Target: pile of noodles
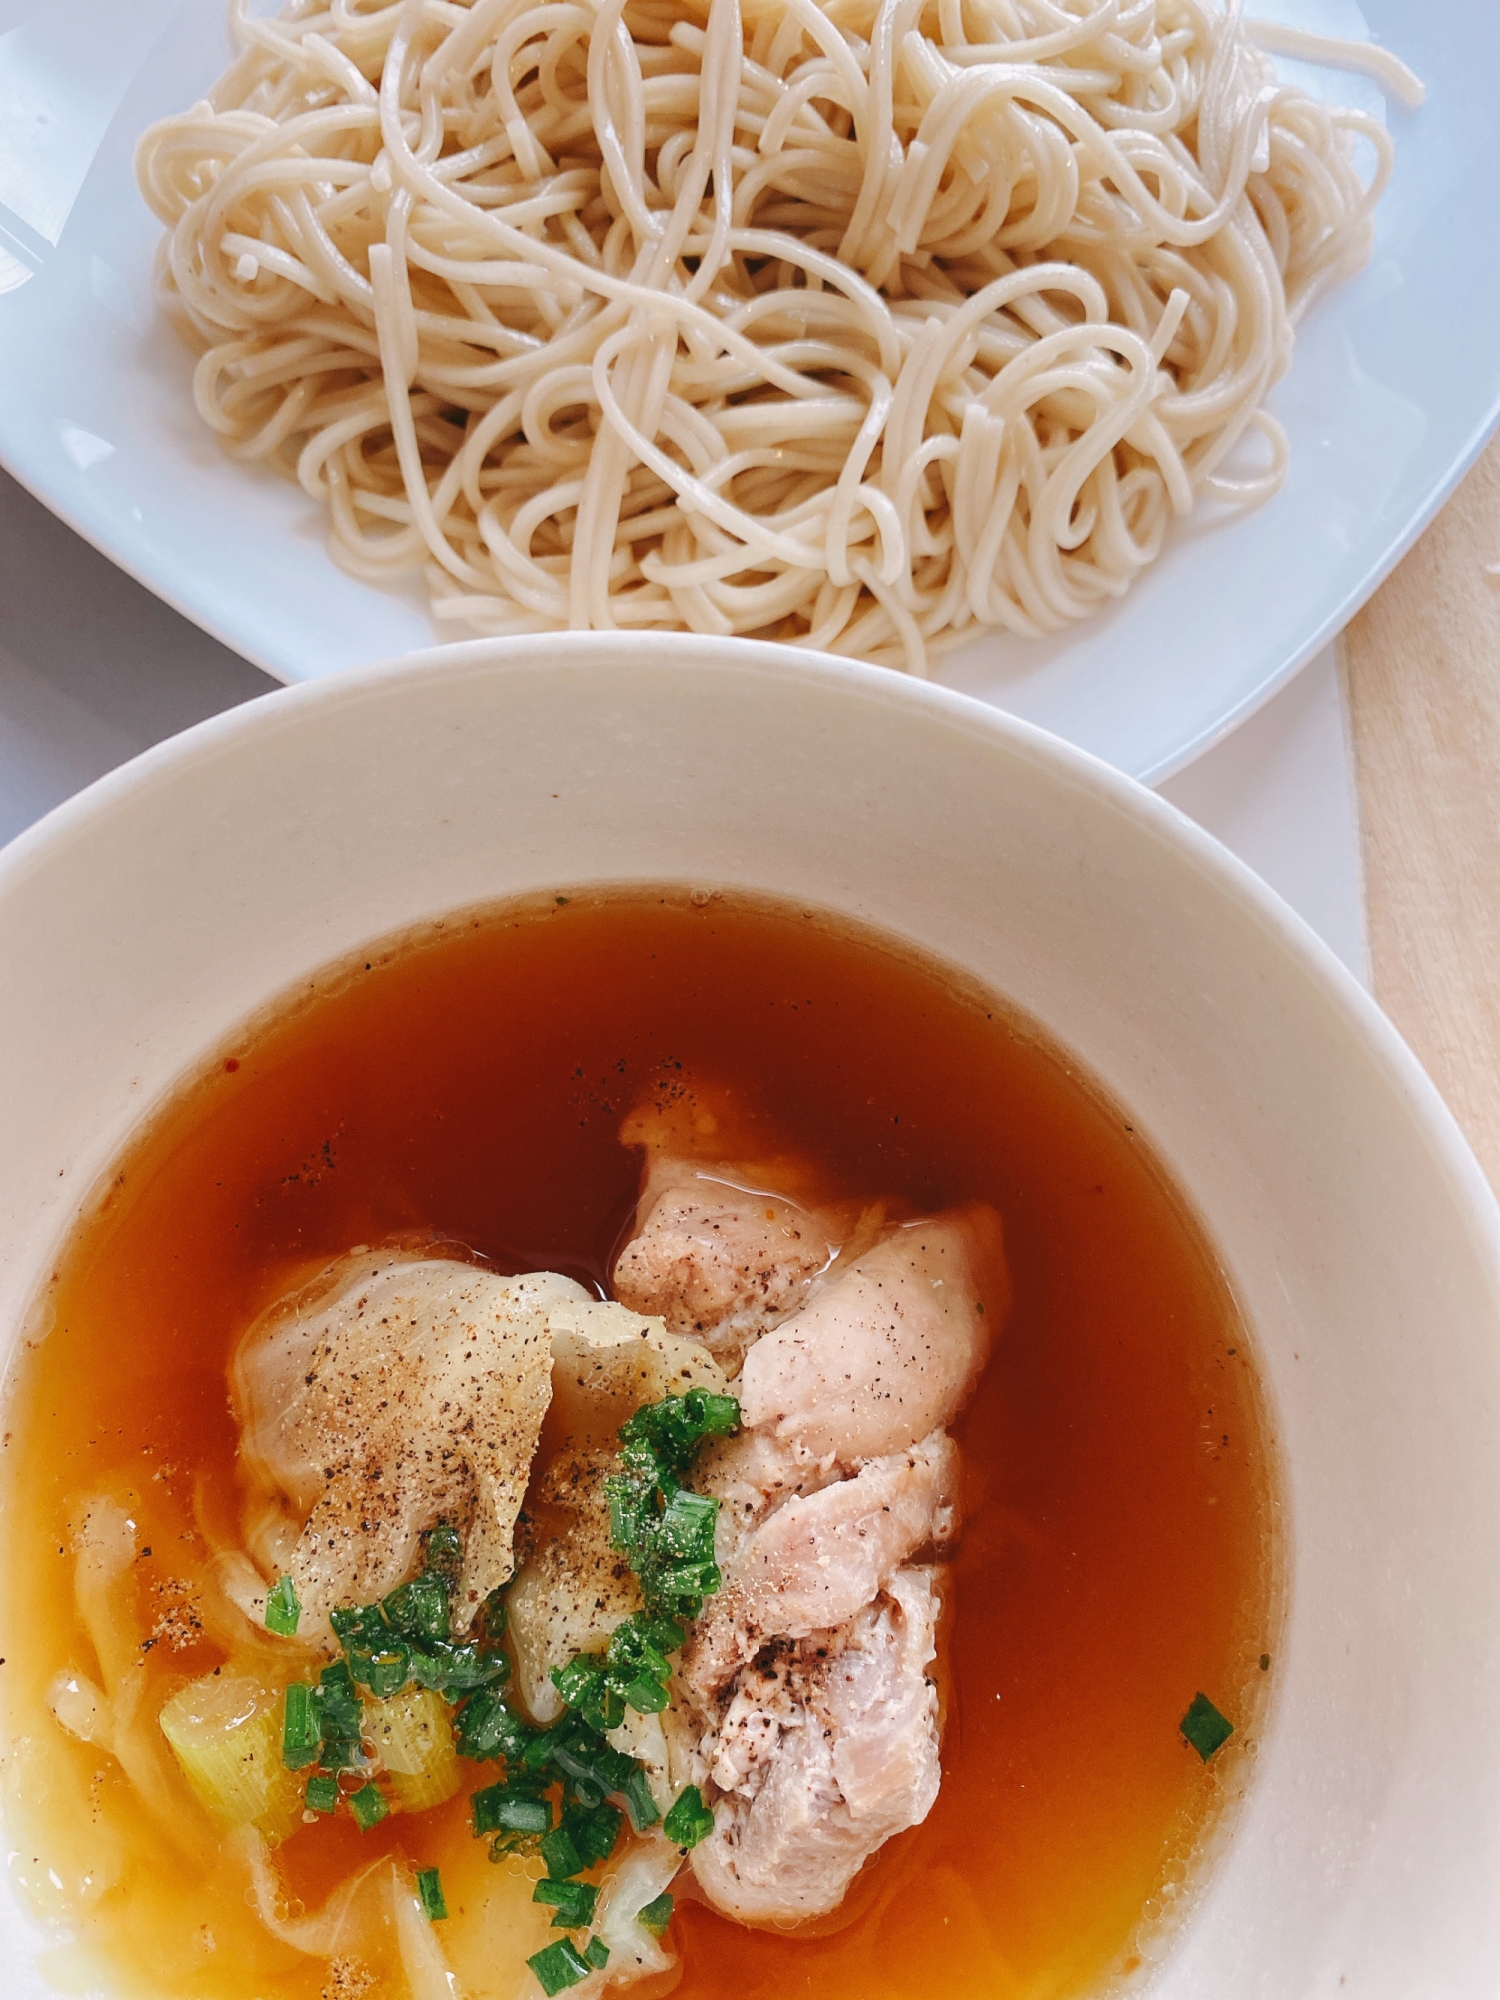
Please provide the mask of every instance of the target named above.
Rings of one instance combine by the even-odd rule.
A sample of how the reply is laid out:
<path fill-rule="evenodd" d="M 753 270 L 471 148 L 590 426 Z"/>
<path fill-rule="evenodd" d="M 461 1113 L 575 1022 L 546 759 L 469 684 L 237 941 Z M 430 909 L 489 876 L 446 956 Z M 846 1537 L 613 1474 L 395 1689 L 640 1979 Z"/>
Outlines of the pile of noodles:
<path fill-rule="evenodd" d="M 1286 441 L 1263 407 L 1307 304 L 1366 258 L 1391 146 L 1379 123 L 1280 86 L 1263 48 L 1299 42 L 1199 0 L 297 0 L 273 21 L 234 3 L 240 55 L 208 100 L 145 134 L 137 171 L 163 223 L 162 297 L 198 347 L 197 406 L 234 455 L 284 465 L 327 507 L 336 560 L 371 580 L 424 568 L 437 614 L 490 633 L 649 627 L 772 637 L 924 672 L 931 653 L 981 628 L 1053 632 L 1121 593 L 1160 550 L 1167 523 L 1205 497 L 1254 503 L 1282 480 Z M 1252 429 L 1266 441 L 1255 476 L 1229 477 L 1225 459 Z"/>

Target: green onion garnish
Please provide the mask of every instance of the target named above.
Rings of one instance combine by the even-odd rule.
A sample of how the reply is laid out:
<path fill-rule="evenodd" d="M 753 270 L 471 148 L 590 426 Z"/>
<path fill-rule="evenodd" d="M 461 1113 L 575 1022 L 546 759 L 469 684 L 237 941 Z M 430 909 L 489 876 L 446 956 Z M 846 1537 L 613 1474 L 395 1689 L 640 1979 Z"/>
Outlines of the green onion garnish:
<path fill-rule="evenodd" d="M 587 1963 L 595 1970 L 602 1970 L 608 1963 L 610 1955 L 609 1948 L 603 1944 L 602 1939 L 596 1936 L 589 1939 L 582 1954 Z"/>
<path fill-rule="evenodd" d="M 584 1980 L 593 1968 L 578 1952 L 570 1940 L 562 1939 L 528 1958 L 527 1962 L 548 1998 Z"/>
<path fill-rule="evenodd" d="M 301 1607 L 292 1578 L 288 1575 L 283 1575 L 267 1597 L 265 1617 L 266 1629 L 280 1636 L 292 1636 L 296 1634 L 300 1621 Z"/>
<path fill-rule="evenodd" d="M 533 1902 L 554 1907 L 553 1925 L 560 1928 L 585 1929 L 592 1920 L 598 1893 L 596 1886 L 580 1882 L 545 1879 L 534 1884 Z"/>
<path fill-rule="evenodd" d="M 451 1638 L 451 1597 L 462 1546 L 456 1530 L 443 1523 L 426 1536 L 426 1567 L 417 1577 L 391 1591 L 380 1603 L 336 1608 L 330 1615 L 352 1682 L 381 1700 L 396 1695 L 410 1682 L 435 1691 L 451 1702 L 509 1678 L 510 1659 L 497 1642 L 504 1626 L 503 1606 L 492 1592 L 475 1637 L 460 1644 Z"/>
<path fill-rule="evenodd" d="M 634 1831 L 640 1833 L 656 1823 L 661 1817 L 659 1809 L 652 1795 L 645 1769 L 638 1764 L 621 1789 L 630 1817 Z"/>
<path fill-rule="evenodd" d="M 448 1580 L 445 1576 L 428 1571 L 390 1593 L 382 1602 L 381 1608 L 388 1624 L 405 1638 L 418 1642 L 425 1640 L 448 1641 L 451 1629 Z"/>
<path fill-rule="evenodd" d="M 645 1449 L 661 1470 L 677 1475 L 686 1470 L 701 1443 L 709 1438 L 733 1435 L 740 1425 L 740 1407 L 734 1397 L 693 1389 L 681 1397 L 669 1397 L 640 1408 L 621 1426 L 621 1442 Z"/>
<path fill-rule="evenodd" d="M 663 1821 L 663 1832 L 672 1843 L 684 1848 L 693 1848 L 713 1830 L 714 1818 L 704 1802 L 697 1786 L 684 1787 Z"/>
<path fill-rule="evenodd" d="M 730 1435 L 739 1428 L 739 1406 L 735 1399 L 694 1389 L 682 1397 L 669 1397 L 636 1411 L 619 1430 L 624 1471 L 606 1481 L 613 1547 L 626 1554 L 639 1580 L 650 1613 L 673 1620 L 694 1618 L 722 1579 L 712 1556 L 718 1500 L 686 1490 L 680 1482 L 705 1439 Z"/>
<path fill-rule="evenodd" d="M 666 1929 L 673 1914 L 674 1900 L 670 1892 L 664 1892 L 637 1912 L 638 1921 L 655 1936 L 660 1937 Z"/>
<path fill-rule="evenodd" d="M 322 1745 L 322 1730 L 315 1690 L 307 1683 L 293 1683 L 286 1688 L 282 1745 L 283 1762 L 288 1770 L 297 1771 L 317 1763 Z"/>
<path fill-rule="evenodd" d="M 331 1814 L 336 1810 L 339 1798 L 339 1787 L 337 1777 L 328 1773 L 319 1772 L 309 1777 L 305 1790 L 305 1802 L 308 1809 L 323 1815 Z"/>
<path fill-rule="evenodd" d="M 373 1783 L 369 1782 L 349 1796 L 349 1806 L 361 1831 L 369 1831 L 388 1815 L 390 1808 L 384 1796 Z"/>
<path fill-rule="evenodd" d="M 609 1804 L 588 1808 L 572 1803 L 563 1814 L 562 1825 L 585 1868 L 607 1860 L 613 1852 L 622 1823 L 621 1813 Z"/>
<path fill-rule="evenodd" d="M 714 1550 L 714 1530 L 719 1502 L 711 1496 L 698 1494 L 680 1487 L 668 1500 L 657 1525 L 657 1538 L 663 1549 L 680 1558 L 691 1561 L 712 1561 Z"/>
<path fill-rule="evenodd" d="M 508 1705 L 498 1690 L 487 1688 L 477 1691 L 466 1699 L 457 1718 L 457 1748 L 461 1754 L 476 1761 L 485 1761 L 503 1756 L 509 1760 L 522 1757 L 534 1733 Z"/>
<path fill-rule="evenodd" d="M 540 1853 L 547 1866 L 549 1877 L 556 1882 L 562 1882 L 583 1872 L 586 1865 L 565 1825 L 560 1825 L 544 1835 L 540 1843 Z"/>
<path fill-rule="evenodd" d="M 1198 1692 L 1180 1723 L 1180 1732 L 1205 1763 L 1221 1748 L 1233 1732 L 1233 1726 L 1202 1692 Z"/>
<path fill-rule="evenodd" d="M 423 1910 L 428 1919 L 435 1922 L 447 1919 L 449 1914 L 442 1887 L 439 1869 L 435 1868 L 418 1871 L 416 1878 L 416 1887 Z"/>
<path fill-rule="evenodd" d="M 362 1763 L 363 1708 L 346 1665 L 342 1660 L 322 1670 L 317 1691 L 317 1705 L 323 1741 L 320 1763 L 330 1771 L 358 1768 Z"/>

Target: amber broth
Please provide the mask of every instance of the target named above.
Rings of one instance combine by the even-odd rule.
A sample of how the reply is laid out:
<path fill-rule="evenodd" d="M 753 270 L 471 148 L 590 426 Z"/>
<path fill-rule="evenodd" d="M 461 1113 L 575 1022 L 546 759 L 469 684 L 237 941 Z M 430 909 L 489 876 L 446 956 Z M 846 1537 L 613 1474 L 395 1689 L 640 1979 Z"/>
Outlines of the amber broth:
<path fill-rule="evenodd" d="M 689 1903 L 674 1920 L 683 2000 L 911 2000 L 1054 2000 L 1129 1974 L 1247 1773 L 1275 1607 L 1270 1451 L 1242 1323 L 1202 1236 L 1130 1125 L 1027 1025 L 888 944 L 802 911 L 637 891 L 458 917 L 322 978 L 244 1035 L 131 1145 L 99 1206 L 79 1226 L 50 1290 L 50 1329 L 25 1358 L 13 1393 L 7 1444 L 5 1642 L 14 1868 L 41 1905 L 68 1918 L 123 1992 L 244 2000 L 332 1993 L 327 1967 L 268 1939 L 247 1907 L 243 1876 L 174 1860 L 109 1757 L 64 1735 L 45 1711 L 45 1689 L 60 1667 L 97 1671 L 75 1609 L 73 1536 L 79 1496 L 104 1489 L 127 1496 L 143 1548 L 136 1589 L 149 1705 L 225 1658 L 224 1646 L 185 1628 L 176 1580 L 204 1558 L 194 1516 L 234 1522 L 236 1436 L 226 1399 L 225 1362 L 241 1330 L 272 1299 L 348 1246 L 436 1229 L 509 1269 L 549 1266 L 599 1278 L 632 1208 L 637 1161 L 616 1142 L 620 1115 L 667 1063 L 728 1082 L 770 1143 L 805 1149 L 843 1193 L 897 1195 L 924 1209 L 983 1196 L 1005 1217 L 1015 1308 L 961 1433 L 969 1470 L 969 1521 L 953 1575 L 943 1792 L 926 1825 L 894 1840 L 856 1885 L 858 1920 L 813 1940 L 747 1932 Z M 479 1896 L 495 1875 L 463 1820 L 469 1787 L 443 1812 L 360 1834 L 347 1822 L 304 1829 L 278 1857 L 291 1887 L 309 1906 L 384 1845 L 443 1868 L 451 1903 Z M 1206 1768 L 1176 1726 L 1200 1688 L 1239 1725 L 1231 1746 Z M 463 1965 L 470 2000 L 517 1989 Z M 85 1977 L 77 1952 L 56 1960 L 61 1978 Z M 389 1970 L 369 1993 L 405 1993 Z"/>

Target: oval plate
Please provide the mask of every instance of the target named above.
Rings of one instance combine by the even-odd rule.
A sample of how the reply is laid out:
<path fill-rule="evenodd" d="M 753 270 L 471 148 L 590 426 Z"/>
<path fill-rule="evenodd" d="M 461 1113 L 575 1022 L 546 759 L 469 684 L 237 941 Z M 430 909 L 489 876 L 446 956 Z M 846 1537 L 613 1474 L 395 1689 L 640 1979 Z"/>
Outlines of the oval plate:
<path fill-rule="evenodd" d="M 1386 44 L 1427 81 L 1427 105 L 1408 115 L 1358 77 L 1281 66 L 1323 96 L 1382 112 L 1394 129 L 1399 154 L 1370 267 L 1315 308 L 1272 405 L 1290 432 L 1293 465 L 1284 492 L 1252 515 L 1188 523 L 1123 603 L 1043 643 L 990 635 L 949 658 L 940 674 L 946 683 L 1049 729 L 1149 783 L 1180 767 L 1260 705 L 1348 620 L 1432 515 L 1500 419 L 1500 267 L 1492 253 L 1500 136 L 1490 80 L 1500 71 L 1500 10 L 1492 0 L 1367 0 L 1367 16 L 1350 0 L 1257 0 L 1251 11 Z M 326 553 L 320 510 L 291 482 L 225 458 L 192 408 L 190 356 L 153 309 L 150 272 L 159 229 L 135 191 L 130 162 L 136 136 L 152 119 L 193 102 L 223 68 L 228 46 L 222 0 L 0 0 L 0 381 L 0 462 L 74 529 L 185 615 L 280 679 L 297 682 L 466 633 L 433 626 L 416 583 L 404 594 L 373 588 L 343 574 Z"/>

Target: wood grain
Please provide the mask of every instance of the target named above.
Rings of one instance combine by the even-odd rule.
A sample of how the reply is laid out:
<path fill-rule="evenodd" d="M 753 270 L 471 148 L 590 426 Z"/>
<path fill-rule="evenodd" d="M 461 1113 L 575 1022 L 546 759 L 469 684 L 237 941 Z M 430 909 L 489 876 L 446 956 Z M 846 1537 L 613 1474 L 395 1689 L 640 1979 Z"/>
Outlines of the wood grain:
<path fill-rule="evenodd" d="M 1500 591 L 1484 570 L 1500 560 L 1500 441 L 1497 436 L 1437 519 L 1346 632 L 1343 646 L 1360 802 L 1372 965 L 1376 996 L 1431 1073 L 1469 1137 L 1493 1185 L 1500 1189 Z"/>

